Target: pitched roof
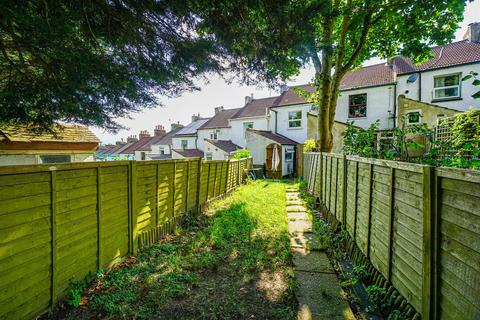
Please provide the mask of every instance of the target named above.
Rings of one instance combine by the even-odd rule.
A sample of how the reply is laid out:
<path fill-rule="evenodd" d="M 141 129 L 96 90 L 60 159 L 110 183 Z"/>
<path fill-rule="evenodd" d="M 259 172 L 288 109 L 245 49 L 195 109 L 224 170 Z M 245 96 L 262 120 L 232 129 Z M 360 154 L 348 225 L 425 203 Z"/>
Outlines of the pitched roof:
<path fill-rule="evenodd" d="M 117 153 L 126 154 L 132 154 L 136 152 L 134 151 L 139 151 L 139 149 L 150 141 L 152 137 L 145 137 L 141 138 L 137 141 L 132 143 L 128 146 L 122 150 L 118 150 Z"/>
<path fill-rule="evenodd" d="M 267 138 L 273 141 L 283 145 L 297 145 L 298 143 L 282 135 L 273 133 L 274 132 L 261 130 L 252 129 L 248 129 L 248 131 L 252 132 Z"/>
<path fill-rule="evenodd" d="M 376 86 L 395 82 L 395 74 L 392 66 L 390 66 L 385 63 L 380 63 L 382 64 L 378 64 L 365 67 L 346 73 L 342 79 L 340 85 L 340 90 L 358 88 L 370 86 Z"/>
<path fill-rule="evenodd" d="M 415 65 L 410 58 L 399 56 L 392 59 L 393 63 L 398 74 L 404 74 L 452 66 L 475 62 L 480 62 L 480 42 L 477 42 L 466 40 L 455 42 L 442 46 L 432 47 L 431 49 L 434 56 L 433 58 L 419 65 Z"/>
<path fill-rule="evenodd" d="M 241 108 L 239 112 L 232 117 L 233 119 L 251 117 L 264 116 L 267 114 L 267 110 L 272 106 L 277 97 L 268 97 L 270 98 L 253 99 L 242 108 Z"/>
<path fill-rule="evenodd" d="M 198 149 L 173 149 L 173 151 L 174 151 L 186 158 L 203 157 L 204 157 L 204 152 Z"/>
<path fill-rule="evenodd" d="M 99 143 L 100 141 L 90 129 L 84 126 L 67 124 L 68 125 L 58 125 L 53 129 L 56 134 L 45 133 L 37 134 L 30 132 L 25 128 L 8 128 L 0 129 L 0 133 L 2 133 L 6 139 L 12 142 L 48 142 L 91 143 Z"/>
<path fill-rule="evenodd" d="M 234 117 L 236 113 L 237 113 L 242 109 L 238 108 L 235 108 L 237 109 L 227 109 L 220 111 L 211 118 L 206 122 L 199 127 L 199 129 L 203 129 L 222 128 L 229 127 L 229 125 L 228 120 Z"/>
<path fill-rule="evenodd" d="M 175 128 L 159 138 L 160 139 L 153 139 L 147 144 L 139 148 L 140 151 L 150 151 L 152 145 L 171 145 L 172 143 L 172 138 L 178 131 L 182 129 L 183 128 Z"/>
<path fill-rule="evenodd" d="M 211 118 L 202 118 L 192 122 L 180 130 L 174 135 L 176 136 L 180 136 L 195 135 L 198 129 L 199 128 Z"/>
<path fill-rule="evenodd" d="M 307 103 L 307 101 L 304 97 L 297 94 L 298 90 L 312 93 L 316 90 L 309 84 L 304 84 L 306 85 L 302 85 L 294 86 L 290 87 L 274 100 L 272 107 L 276 107 L 292 105 L 301 104 Z"/>
<path fill-rule="evenodd" d="M 205 141 L 206 141 L 220 149 L 226 152 L 230 153 L 243 148 L 235 144 L 230 140 L 217 140 L 205 139 Z"/>

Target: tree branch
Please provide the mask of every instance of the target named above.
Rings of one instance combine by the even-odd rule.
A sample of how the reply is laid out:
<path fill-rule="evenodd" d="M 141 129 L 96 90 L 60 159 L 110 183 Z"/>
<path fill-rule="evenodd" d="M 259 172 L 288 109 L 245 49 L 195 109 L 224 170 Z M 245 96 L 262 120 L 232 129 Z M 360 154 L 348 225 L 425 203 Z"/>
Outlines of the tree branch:
<path fill-rule="evenodd" d="M 344 66 L 339 71 L 339 75 L 342 75 L 348 71 L 354 63 L 356 59 L 357 59 L 361 52 L 364 47 L 371 25 L 371 20 L 373 12 L 372 8 L 368 8 L 366 11 L 364 18 L 361 36 L 355 49 L 350 58 Z"/>

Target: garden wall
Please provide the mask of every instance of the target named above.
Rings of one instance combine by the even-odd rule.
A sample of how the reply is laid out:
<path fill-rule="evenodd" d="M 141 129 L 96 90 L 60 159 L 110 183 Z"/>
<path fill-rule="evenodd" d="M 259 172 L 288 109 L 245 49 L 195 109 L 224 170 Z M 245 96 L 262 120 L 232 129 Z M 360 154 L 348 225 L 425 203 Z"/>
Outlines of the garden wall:
<path fill-rule="evenodd" d="M 157 241 L 165 234 L 172 231 L 176 223 L 186 212 L 199 210 L 207 201 L 226 193 L 242 183 L 245 177 L 244 169 L 251 166 L 251 159 L 223 161 L 206 161 L 196 158 L 190 159 L 155 161 L 122 161 L 23 166 L 0 167 L 0 319 L 24 319 L 32 318 L 54 305 L 64 294 L 71 280 L 84 278 L 89 272 L 108 267 L 118 262 L 127 255 L 136 253 L 139 247 Z"/>
<path fill-rule="evenodd" d="M 324 210 L 347 231 L 356 247 L 373 266 L 380 275 L 375 277 L 375 282 L 387 288 L 392 285 L 418 313 L 424 319 L 480 319 L 480 171 L 433 167 L 414 164 L 361 158 L 331 154 L 304 153 L 304 178 L 308 183 L 309 190 L 319 201 Z M 417 313 L 402 303 L 401 307 L 412 316 Z"/>

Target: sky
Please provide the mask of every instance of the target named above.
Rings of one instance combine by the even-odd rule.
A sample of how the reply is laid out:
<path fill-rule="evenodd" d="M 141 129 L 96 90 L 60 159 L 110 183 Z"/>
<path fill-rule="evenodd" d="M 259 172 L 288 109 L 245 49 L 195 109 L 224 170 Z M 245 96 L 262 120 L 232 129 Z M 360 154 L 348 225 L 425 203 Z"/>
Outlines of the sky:
<path fill-rule="evenodd" d="M 185 125 L 191 122 L 192 115 L 199 113 L 203 117 L 208 117 L 213 116 L 215 107 L 223 106 L 225 109 L 244 107 L 245 96 L 253 94 L 254 98 L 261 98 L 274 96 L 278 95 L 278 90 L 274 90 L 264 87 L 248 86 L 242 85 L 236 82 L 227 83 L 217 75 L 210 75 L 208 78 L 208 83 L 199 82 L 200 91 L 184 92 L 180 97 L 159 99 L 163 105 L 137 113 L 131 114 L 131 119 L 118 119 L 118 122 L 127 127 L 129 130 L 122 130 L 115 134 L 110 133 L 98 128 L 91 128 L 92 130 L 102 142 L 106 144 L 115 142 L 121 139 L 126 140 L 126 137 L 133 134 L 136 135 L 142 130 L 147 130 L 153 135 L 153 130 L 156 125 L 163 125 L 168 132 L 172 123 L 180 122 Z M 462 40 L 463 36 L 467 29 L 469 23 L 480 21 L 480 0 L 476 0 L 467 5 L 463 21 L 460 26 L 455 35 L 455 41 Z M 313 66 L 309 66 L 301 71 L 300 75 L 287 83 L 287 85 L 296 85 L 308 83 L 312 78 L 314 74 Z M 369 60 L 364 63 L 365 66 L 383 62 L 379 58 L 374 58 Z"/>

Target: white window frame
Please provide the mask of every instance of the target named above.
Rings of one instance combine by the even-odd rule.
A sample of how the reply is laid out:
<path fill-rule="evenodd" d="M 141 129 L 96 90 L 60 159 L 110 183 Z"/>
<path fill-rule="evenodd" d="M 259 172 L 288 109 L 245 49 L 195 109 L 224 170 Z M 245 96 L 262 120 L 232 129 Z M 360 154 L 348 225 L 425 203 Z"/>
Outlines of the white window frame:
<path fill-rule="evenodd" d="M 165 153 L 165 147 L 159 147 L 159 153 L 162 155 L 166 154 Z"/>
<path fill-rule="evenodd" d="M 364 92 L 365 93 L 361 93 L 353 94 L 348 95 L 347 114 L 347 118 L 355 120 L 356 119 L 366 119 L 368 116 L 368 94 Z M 359 117 L 350 117 L 350 111 L 351 103 L 350 105 L 351 98 L 352 96 L 356 96 L 359 95 L 365 95 L 365 116 Z M 354 106 L 358 106 L 360 105 L 356 105 Z"/>
<path fill-rule="evenodd" d="M 462 73 L 460 72 L 456 72 L 458 73 L 453 73 L 440 75 L 436 76 L 433 77 L 433 89 L 432 96 L 433 94 L 432 100 L 437 101 L 461 98 L 461 93 Z M 435 87 L 435 80 L 438 78 L 444 78 L 450 76 L 455 76 L 453 75 L 458 75 L 458 84 L 456 85 L 451 86 Z M 442 97 L 436 97 L 436 92 L 439 90 L 450 89 L 453 88 L 458 88 L 458 95 L 454 96 Z"/>
<path fill-rule="evenodd" d="M 211 132 L 210 133 L 210 139 L 213 140 L 218 140 L 218 135 L 220 132 L 220 130 L 218 129 L 216 129 Z"/>
<path fill-rule="evenodd" d="M 288 123 L 288 129 L 302 129 L 303 127 L 303 111 L 301 110 L 295 110 L 293 111 L 289 111 L 287 115 Z M 294 113 L 296 113 L 294 114 L 300 113 L 300 118 L 290 119 L 290 115 Z M 300 124 L 301 125 L 292 127 L 291 124 L 291 123 L 296 122 L 300 121 Z"/>
<path fill-rule="evenodd" d="M 187 149 L 188 147 L 188 140 L 181 140 L 181 148 L 183 149 Z M 184 145 L 184 141 L 185 143 L 185 148 Z"/>
<path fill-rule="evenodd" d="M 408 125 L 415 124 L 420 124 L 422 123 L 422 119 L 423 115 L 421 110 L 409 110 L 406 114 L 406 122 Z M 419 122 L 410 122 L 409 115 L 409 114 L 413 113 L 419 113 L 420 117 L 419 118 Z"/>
<path fill-rule="evenodd" d="M 252 121 L 248 121 L 250 122 L 243 122 L 244 136 L 245 139 L 246 137 L 246 133 L 248 128 L 252 128 L 253 130 L 254 126 L 254 122 Z M 250 125 L 251 125 L 251 127 L 247 126 Z"/>
<path fill-rule="evenodd" d="M 212 161 L 213 157 L 213 153 L 211 152 L 207 152 L 205 155 L 205 159 L 208 161 Z"/>

